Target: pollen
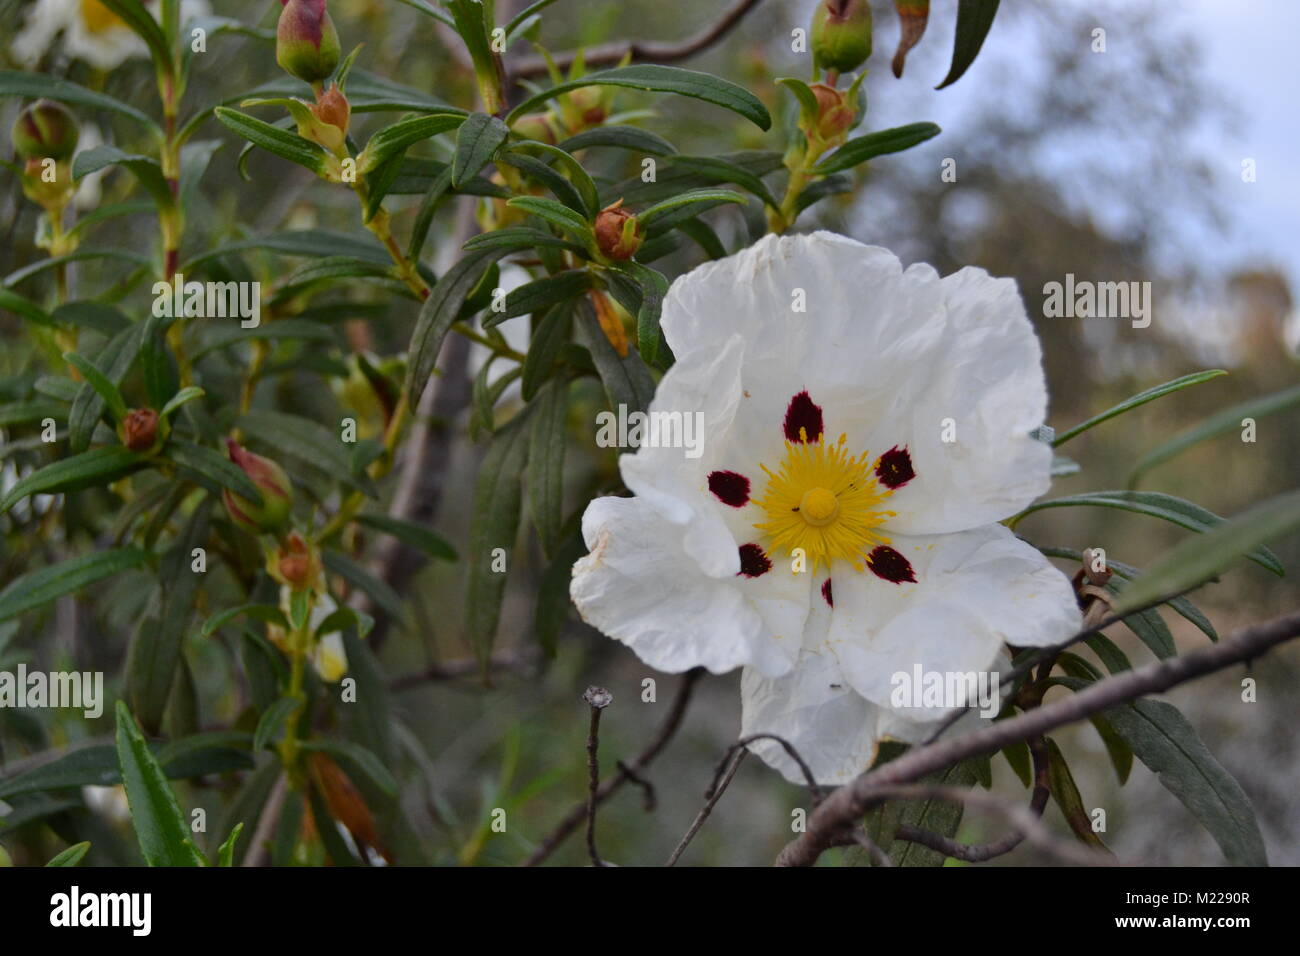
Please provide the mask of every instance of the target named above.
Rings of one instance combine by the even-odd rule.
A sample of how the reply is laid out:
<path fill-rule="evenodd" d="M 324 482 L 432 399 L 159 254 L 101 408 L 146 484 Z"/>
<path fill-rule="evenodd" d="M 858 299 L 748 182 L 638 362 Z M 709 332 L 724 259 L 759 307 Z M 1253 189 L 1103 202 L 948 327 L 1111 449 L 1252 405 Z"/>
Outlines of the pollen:
<path fill-rule="evenodd" d="M 831 445 L 821 436 L 810 442 L 805 428 L 799 428 L 799 441 L 786 440 L 784 457 L 776 471 L 761 466 L 768 479 L 764 492 L 753 502 L 765 512 L 766 520 L 754 525 L 769 537 L 767 553 L 802 551 L 813 573 L 820 564 L 829 568 L 833 560 L 845 560 L 858 572 L 866 569 L 866 557 L 876 548 L 890 541 L 876 529 L 895 513 L 881 507 L 894 492 L 875 475 L 879 459 L 871 459 L 867 453 L 851 457 L 845 447 L 845 434 Z"/>

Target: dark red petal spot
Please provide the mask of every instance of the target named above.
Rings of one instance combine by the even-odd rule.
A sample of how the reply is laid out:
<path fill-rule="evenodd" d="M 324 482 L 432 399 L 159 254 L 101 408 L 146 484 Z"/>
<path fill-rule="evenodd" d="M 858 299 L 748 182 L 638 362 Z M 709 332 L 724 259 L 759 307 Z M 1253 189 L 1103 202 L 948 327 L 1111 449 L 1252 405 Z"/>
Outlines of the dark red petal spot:
<path fill-rule="evenodd" d="M 823 584 L 821 590 L 822 595 L 828 606 L 833 608 L 834 604 L 833 599 L 832 581 L 829 577 Z"/>
<path fill-rule="evenodd" d="M 802 391 L 791 399 L 784 420 L 784 433 L 788 441 L 797 443 L 805 441 L 812 444 L 819 440 L 823 431 L 823 420 L 822 409 L 812 401 L 807 391 Z"/>
<path fill-rule="evenodd" d="M 881 456 L 876 468 L 876 475 L 881 484 L 892 490 L 901 487 L 915 477 L 915 473 L 910 455 L 906 447 L 899 449 L 896 445 Z"/>
<path fill-rule="evenodd" d="M 898 552 L 890 547 L 882 545 L 873 549 L 866 561 L 871 571 L 881 578 L 896 584 L 905 582 L 916 583 L 913 569 L 908 560 Z"/>
<path fill-rule="evenodd" d="M 710 473 L 708 480 L 709 489 L 719 500 L 730 506 L 738 508 L 743 506 L 749 501 L 750 483 L 748 478 L 738 473 L 731 471 L 721 470 Z"/>
<path fill-rule="evenodd" d="M 758 577 L 771 570 L 772 565 L 770 560 L 759 545 L 755 543 L 748 543 L 739 547 L 740 567 L 739 574 L 752 578 Z"/>

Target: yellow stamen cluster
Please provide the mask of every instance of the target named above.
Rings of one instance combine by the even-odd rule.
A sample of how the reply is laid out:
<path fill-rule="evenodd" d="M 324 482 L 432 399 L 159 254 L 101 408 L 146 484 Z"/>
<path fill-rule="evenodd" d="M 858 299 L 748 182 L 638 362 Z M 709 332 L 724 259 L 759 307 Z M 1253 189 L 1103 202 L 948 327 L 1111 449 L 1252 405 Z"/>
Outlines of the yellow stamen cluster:
<path fill-rule="evenodd" d="M 845 449 L 846 436 L 842 434 L 834 445 L 821 440 L 809 443 L 802 428 L 803 443 L 786 442 L 786 453 L 777 472 L 760 465 L 769 478 L 762 496 L 754 502 L 767 514 L 767 520 L 754 526 L 770 537 L 768 552 L 802 550 L 814 574 L 819 564 L 829 566 L 834 559 L 847 561 L 855 570 L 864 571 L 865 559 L 873 548 L 890 540 L 875 530 L 896 513 L 879 508 L 892 494 L 892 490 L 879 484 L 874 473 L 880 458 L 870 460 L 865 453 L 851 458 Z"/>

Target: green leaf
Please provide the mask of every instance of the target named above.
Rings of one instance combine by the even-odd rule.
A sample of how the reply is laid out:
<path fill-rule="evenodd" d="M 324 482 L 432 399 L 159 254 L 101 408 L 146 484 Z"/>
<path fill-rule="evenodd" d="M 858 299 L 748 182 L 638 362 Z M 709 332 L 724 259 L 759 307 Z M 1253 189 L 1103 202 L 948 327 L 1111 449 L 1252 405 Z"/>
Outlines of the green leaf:
<path fill-rule="evenodd" d="M 1032 786 L 1033 776 L 1030 754 L 1027 742 L 1022 740 L 1003 748 L 1001 752 L 1013 770 L 1026 788 Z"/>
<path fill-rule="evenodd" d="M 46 867 L 74 867 L 78 865 L 91 847 L 91 843 L 87 841 L 75 844 L 62 851 L 45 864 Z"/>
<path fill-rule="evenodd" d="M 90 487 L 106 485 L 144 466 L 148 460 L 123 446 L 116 445 L 98 448 L 51 463 L 17 482 L 0 501 L 0 514 L 7 513 L 16 503 L 29 495 L 68 492 Z"/>
<path fill-rule="evenodd" d="M 115 420 L 122 422 L 127 414 L 127 407 L 119 390 L 99 369 L 86 359 L 74 352 L 64 353 L 63 358 L 80 372 L 85 379 L 104 401 Z"/>
<path fill-rule="evenodd" d="M 261 492 L 242 469 L 238 468 L 222 454 L 206 447 L 193 444 L 174 437 L 166 445 L 165 456 L 179 467 L 185 477 L 215 493 L 227 489 L 258 506 L 262 503 Z"/>
<path fill-rule="evenodd" d="M 147 126 L 161 137 L 163 131 L 152 118 L 138 109 L 112 97 L 88 89 L 68 80 L 41 73 L 5 70 L 0 72 L 0 96 L 16 96 L 29 99 L 49 98 L 63 103 L 110 111 L 126 116 Z"/>
<path fill-rule="evenodd" d="M 399 159 L 410 146 L 448 130 L 460 127 L 467 120 L 462 112 L 449 108 L 445 113 L 427 114 L 402 120 L 378 131 L 371 137 L 357 161 L 358 172 L 365 173 L 383 164 Z"/>
<path fill-rule="evenodd" d="M 290 318 L 280 318 L 273 321 L 265 321 L 253 328 L 245 328 L 235 324 L 216 325 L 201 346 L 191 351 L 190 358 L 195 360 L 215 350 L 239 343 L 254 340 L 301 340 L 333 343 L 335 339 L 334 332 L 320 323 L 306 319 Z M 290 277 L 289 284 L 296 284 L 304 280 L 301 271 Z M 363 261 L 363 266 L 371 270 L 379 268 L 382 274 L 386 274 L 386 270 Z M 317 267 L 324 262 L 334 263 L 336 259 L 322 259 L 307 268 Z M 354 270 L 342 274 L 357 275 L 358 271 Z M 358 260 L 347 259 L 350 264 Z"/>
<path fill-rule="evenodd" d="M 286 697 L 281 697 L 261 714 L 253 736 L 253 751 L 259 752 L 266 748 L 285 721 L 302 706 L 302 701 L 296 698 Z"/>
<path fill-rule="evenodd" d="M 1089 718 L 1104 744 L 1120 785 L 1124 786 L 1129 778 L 1133 761 L 1133 752 L 1126 742 L 1121 738 L 1107 719 L 1101 715 L 1094 715 Z"/>
<path fill-rule="evenodd" d="M 1058 746 L 1052 738 L 1046 737 L 1049 765 L 1049 788 L 1051 795 L 1071 829 L 1079 840 L 1095 849 L 1109 852 L 1103 841 L 1092 829 L 1089 815 L 1072 775 Z"/>
<path fill-rule="evenodd" d="M 804 82 L 796 78 L 783 77 L 775 79 L 777 83 L 785 87 L 795 98 L 799 106 L 801 123 L 805 127 L 810 127 L 810 121 L 816 117 L 819 111 L 819 106 L 814 91 Z"/>
<path fill-rule="evenodd" d="M 673 167 L 711 183 L 732 183 L 740 186 L 759 198 L 769 207 L 779 208 L 779 203 L 766 186 L 759 175 L 739 164 L 720 157 L 686 156 L 676 156 L 673 160 Z M 725 193 L 717 197 L 725 201 L 738 201 L 735 199 L 726 199 Z"/>
<path fill-rule="evenodd" d="M 898 822 L 949 838 L 955 836 L 963 813 L 961 804 L 931 798 L 907 802 L 904 806 Z M 943 865 L 944 854 L 919 844 L 897 840 L 887 850 L 898 867 L 936 867 Z M 946 770 L 923 778 L 918 782 L 953 787 L 973 787 L 977 778 L 973 761 L 965 760 Z"/>
<path fill-rule="evenodd" d="M 523 366 L 521 380 L 522 398 L 530 402 L 550 373 L 561 348 L 570 339 L 572 308 L 569 303 L 562 303 L 553 308 L 536 322 Z"/>
<path fill-rule="evenodd" d="M 142 346 L 146 323 L 140 322 L 132 325 L 115 336 L 105 345 L 95 360 L 95 365 L 114 386 L 119 386 L 133 366 Z M 84 382 L 69 413 L 69 447 L 74 452 L 84 452 L 88 447 L 95 428 L 104 412 L 106 404 L 102 396 L 89 382 Z"/>
<path fill-rule="evenodd" d="M 588 205 L 583 196 L 572 182 L 546 163 L 531 156 L 507 151 L 501 153 L 497 158 L 498 164 L 504 163 L 521 170 L 530 178 L 543 185 L 561 202 L 580 216 L 586 218 L 595 218 L 596 208 Z"/>
<path fill-rule="evenodd" d="M 418 261 L 437 210 L 451 188 L 451 166 L 446 166 L 431 182 L 418 211 L 407 249 L 407 258 L 413 261 Z"/>
<path fill-rule="evenodd" d="M 397 0 L 400 2 L 440 22 L 449 27 L 455 27 L 454 22 L 450 16 L 426 0 Z"/>
<path fill-rule="evenodd" d="M 1125 590 L 1116 605 L 1117 613 L 1148 603 L 1162 596 L 1190 589 L 1217 575 L 1243 556 L 1259 562 L 1258 556 L 1264 543 L 1300 529 L 1300 491 L 1293 491 L 1260 503 L 1233 519 L 1221 523 L 1200 537 L 1182 542 Z"/>
<path fill-rule="evenodd" d="M 675 147 L 664 138 L 652 132 L 635 127 L 614 125 L 594 127 L 574 135 L 559 144 L 559 148 L 571 154 L 580 150 L 595 147 L 607 147 L 623 149 L 653 156 L 670 156 L 677 152 Z"/>
<path fill-rule="evenodd" d="M 522 209 L 537 216 L 577 237 L 589 249 L 593 247 L 594 236 L 588 222 L 580 215 L 560 202 L 543 197 L 523 196 L 507 200 L 508 206 Z"/>
<path fill-rule="evenodd" d="M 481 664 L 486 667 L 496 633 L 507 576 L 505 572 L 493 569 L 494 551 L 502 548 L 508 561 L 517 536 L 521 509 L 521 476 L 528 460 L 529 431 L 526 413 L 517 416 L 496 433 L 480 467 L 475 487 L 470 549 L 466 609 L 468 616 L 468 639 Z"/>
<path fill-rule="evenodd" d="M 322 556 L 325 567 L 331 572 L 339 575 L 352 586 L 366 593 L 395 621 L 400 621 L 403 616 L 403 602 L 401 596 L 388 584 L 342 553 L 334 551 L 325 551 Z"/>
<path fill-rule="evenodd" d="M 634 262 L 621 264 L 620 269 L 633 277 L 639 288 L 641 300 L 637 313 L 638 350 L 646 362 L 662 368 L 667 368 L 667 346 L 660 327 L 662 303 L 669 286 L 667 278 L 653 269 Z"/>
<path fill-rule="evenodd" d="M 1055 438 L 1051 444 L 1055 449 L 1080 433 L 1156 399 L 1194 385 L 1202 383 L 1227 374 L 1226 370 L 1214 369 L 1189 374 L 1138 393 L 1109 409 L 1068 430 Z"/>
<path fill-rule="evenodd" d="M 354 473 L 347 449 L 339 438 L 323 425 L 301 416 L 270 410 L 251 410 L 238 417 L 237 426 L 270 449 L 298 459 L 339 481 L 371 497 L 378 497 L 373 482 L 363 473 Z"/>
<path fill-rule="evenodd" d="M 500 248 L 512 252 L 536 248 L 559 248 L 585 256 L 587 251 L 579 246 L 547 231 L 525 226 L 516 226 L 483 233 L 467 241 L 462 248 L 466 252 Z"/>
<path fill-rule="evenodd" d="M 1085 644 L 1096 654 L 1103 664 L 1112 675 L 1132 669 L 1129 659 L 1116 645 L 1102 634 L 1095 634 L 1085 639 Z"/>
<path fill-rule="evenodd" d="M 391 265 L 391 256 L 369 233 L 355 234 L 313 229 L 286 231 L 232 241 L 215 247 L 191 259 L 183 265 L 182 271 L 188 273 L 214 259 L 249 251 L 264 250 L 284 255 L 316 259 L 334 256 L 347 256 L 386 265 Z"/>
<path fill-rule="evenodd" d="M 315 629 L 315 635 L 319 638 L 334 633 L 340 633 L 354 628 L 363 639 L 373 629 L 374 621 L 370 616 L 347 606 L 337 608 L 326 616 Z"/>
<path fill-rule="evenodd" d="M 653 376 L 639 353 L 631 351 L 624 357 L 620 357 L 600 326 L 589 301 L 579 301 L 576 313 L 578 329 L 605 388 L 610 408 L 615 410 L 622 404 L 630 411 L 645 411 L 654 393 L 655 387 Z"/>
<path fill-rule="evenodd" d="M 1161 784 L 1178 798 L 1216 840 L 1230 865 L 1267 866 L 1267 855 L 1250 800 L 1237 782 L 1213 757 L 1182 714 L 1168 703 L 1145 698 L 1104 711 L 1104 716 L 1142 762 L 1155 773 Z"/>
<path fill-rule="evenodd" d="M 94 552 L 41 568 L 13 579 L 0 594 L 0 621 L 6 620 L 117 573 L 144 564 L 150 553 L 140 548 L 129 547 L 98 552 Z"/>
<path fill-rule="evenodd" d="M 913 147 L 941 133 L 940 127 L 931 122 L 920 122 L 871 133 L 849 140 L 813 168 L 812 172 L 819 175 L 825 175 L 849 169 L 878 156 L 902 151 Z"/>
<path fill-rule="evenodd" d="M 559 545 L 562 525 L 564 462 L 566 447 L 566 427 L 568 408 L 568 382 L 558 378 L 550 381 L 537 393 L 532 419 L 530 442 L 531 452 L 528 467 L 529 509 L 544 553 L 550 557 Z"/>
<path fill-rule="evenodd" d="M 418 401 L 434 369 L 445 336 L 458 319 L 462 307 L 496 261 L 508 253 L 508 249 L 486 249 L 469 253 L 444 273 L 435 285 L 420 311 L 409 349 L 410 358 L 406 388 L 412 410 L 418 405 Z"/>
<path fill-rule="evenodd" d="M 226 840 L 220 846 L 218 852 L 218 867 L 233 867 L 235 847 L 245 825 L 241 822 L 236 824 Z"/>
<path fill-rule="evenodd" d="M 302 742 L 301 746 L 303 750 L 328 754 L 359 773 L 390 797 L 397 795 L 398 785 L 391 773 L 371 750 L 350 741 L 317 739 Z"/>
<path fill-rule="evenodd" d="M 572 607 L 569 587 L 574 563 L 586 554 L 587 550 L 580 529 L 574 529 L 557 547 L 550 563 L 544 571 L 538 586 L 533 620 L 535 637 L 543 652 L 552 659 L 556 654 L 559 635 Z"/>
<path fill-rule="evenodd" d="M 100 0 L 101 3 L 119 18 L 144 41 L 149 50 L 151 58 L 157 71 L 163 74 L 173 74 L 175 69 L 171 45 L 159 23 L 139 0 Z"/>
<path fill-rule="evenodd" d="M 589 218 L 594 218 L 600 209 L 599 195 L 596 185 L 582 164 L 566 151 L 558 147 L 545 143 L 531 140 L 525 140 L 516 143 L 510 147 L 511 154 L 539 153 L 548 160 L 552 160 L 567 170 L 569 180 L 581 198 L 583 206 L 576 211 L 583 212 Z"/>
<path fill-rule="evenodd" d="M 150 195 L 160 208 L 169 208 L 176 203 L 158 161 L 146 156 L 128 154 L 110 145 L 103 145 L 78 153 L 75 157 L 72 169 L 73 180 L 78 180 L 110 166 L 120 166 L 128 170 Z"/>
<path fill-rule="evenodd" d="M 942 89 L 957 81 L 964 73 L 977 56 L 998 10 L 999 0 L 959 0 L 957 26 L 951 65 L 948 74 L 936 89 Z"/>
<path fill-rule="evenodd" d="M 509 134 L 509 127 L 499 118 L 482 113 L 474 113 L 464 120 L 458 133 L 452 167 L 452 186 L 459 187 L 474 176 L 490 162 L 497 149 L 505 142 Z"/>
<path fill-rule="evenodd" d="M 592 275 L 587 269 L 572 269 L 526 283 L 510 291 L 505 298 L 502 312 L 492 311 L 485 315 L 482 324 L 485 329 L 493 328 L 509 318 L 541 311 L 576 298 L 592 288 Z"/>
<path fill-rule="evenodd" d="M 164 404 L 159 414 L 163 418 L 167 418 L 183 405 L 190 401 L 203 397 L 205 393 L 203 389 L 196 386 L 189 386 L 180 390 Z"/>
<path fill-rule="evenodd" d="M 211 615 L 200 628 L 199 637 L 208 637 L 220 628 L 241 615 L 245 615 L 264 622 L 273 624 L 287 630 L 290 625 L 279 608 L 272 605 L 250 603 L 222 610 Z"/>
<path fill-rule="evenodd" d="M 1013 526 L 1028 514 L 1051 508 L 1079 506 L 1103 507 L 1122 510 L 1160 519 L 1202 534 L 1222 524 L 1224 519 L 1193 503 L 1170 495 L 1156 492 L 1124 491 L 1100 491 L 1035 502 L 1011 520 Z M 1253 548 L 1247 556 L 1254 562 L 1280 576 L 1284 574 L 1284 569 L 1274 554 L 1266 548 Z"/>
<path fill-rule="evenodd" d="M 319 176 L 325 172 L 329 156 L 320 146 L 295 134 L 238 111 L 225 107 L 217 107 L 214 112 L 218 120 L 237 134 L 258 147 L 303 166 Z"/>
<path fill-rule="evenodd" d="M 53 323 L 52 317 L 35 302 L 7 288 L 0 287 L 0 310 L 5 310 L 40 325 L 48 326 Z"/>
<path fill-rule="evenodd" d="M 771 116 L 758 98 L 741 87 L 715 76 L 682 68 L 651 64 L 638 64 L 588 74 L 560 84 L 526 99 L 512 110 L 505 121 L 510 124 L 554 97 L 586 86 L 603 85 L 630 88 L 653 92 L 668 92 L 706 101 L 737 113 L 764 130 L 771 127 Z"/>
<path fill-rule="evenodd" d="M 508 37 L 515 34 L 525 22 L 557 0 L 536 0 L 513 16 L 506 26 L 505 31 Z"/>
<path fill-rule="evenodd" d="M 162 557 L 159 570 L 158 611 L 156 625 L 152 618 L 136 632 L 130 644 L 126 666 L 125 696 L 143 727 L 154 731 L 160 727 L 182 652 L 182 642 L 192 614 L 202 575 L 192 569 L 192 551 L 207 544 L 212 499 L 208 496 L 193 512 L 175 541 Z"/>
<path fill-rule="evenodd" d="M 457 554 L 453 547 L 443 538 L 431 530 L 416 523 L 380 514 L 362 514 L 357 517 L 356 522 L 389 535 L 415 549 L 423 552 L 431 557 L 449 561 L 457 561 Z"/>
<path fill-rule="evenodd" d="M 1242 429 L 1244 419 L 1249 418 L 1253 420 L 1300 405 L 1300 385 L 1292 388 L 1233 406 L 1184 431 L 1141 457 L 1131 471 L 1128 480 L 1130 487 L 1136 486 L 1140 477 L 1153 468 L 1175 457 L 1195 445 L 1218 436 Z"/>
<path fill-rule="evenodd" d="M 748 202 L 745 197 L 731 190 L 702 188 L 684 192 L 679 195 L 656 204 L 637 214 L 637 218 L 646 229 L 664 222 L 668 219 L 668 214 L 673 213 L 676 222 L 693 217 L 708 209 L 724 203 L 737 203 L 743 205 Z"/>
<path fill-rule="evenodd" d="M 151 866 L 204 866 L 207 862 L 191 840 L 189 828 L 163 772 L 124 702 L 119 701 L 116 708 L 117 720 L 117 751 L 122 778 L 126 791 L 133 824 L 145 860 Z"/>

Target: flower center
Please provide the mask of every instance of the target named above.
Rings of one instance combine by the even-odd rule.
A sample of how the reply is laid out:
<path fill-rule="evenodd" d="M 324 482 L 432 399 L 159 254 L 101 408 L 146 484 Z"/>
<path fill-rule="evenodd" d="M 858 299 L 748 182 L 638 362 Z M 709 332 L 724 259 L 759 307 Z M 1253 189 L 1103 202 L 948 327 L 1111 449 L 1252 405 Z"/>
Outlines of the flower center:
<path fill-rule="evenodd" d="M 125 25 L 121 19 L 98 0 L 80 0 L 80 8 L 81 18 L 86 29 L 93 34 L 100 34 L 116 27 Z"/>
<path fill-rule="evenodd" d="M 822 527 L 835 520 L 839 513 L 839 503 L 834 493 L 823 487 L 814 487 L 803 494 L 800 502 L 799 513 L 805 522 L 814 527 Z"/>
<path fill-rule="evenodd" d="M 851 457 L 845 449 L 846 436 L 842 435 L 835 444 L 827 444 L 821 436 L 814 442 L 807 441 L 805 428 L 800 430 L 801 442 L 786 441 L 784 457 L 776 473 L 761 465 L 768 478 L 763 495 L 754 502 L 765 512 L 766 520 L 755 525 L 770 538 L 769 552 L 782 551 L 792 554 L 800 548 L 812 571 L 837 559 L 846 561 L 858 571 L 864 571 L 866 556 L 876 547 L 889 541 L 875 529 L 896 513 L 880 508 L 894 491 L 877 480 L 875 472 L 880 459 L 870 459 L 866 453 Z"/>

